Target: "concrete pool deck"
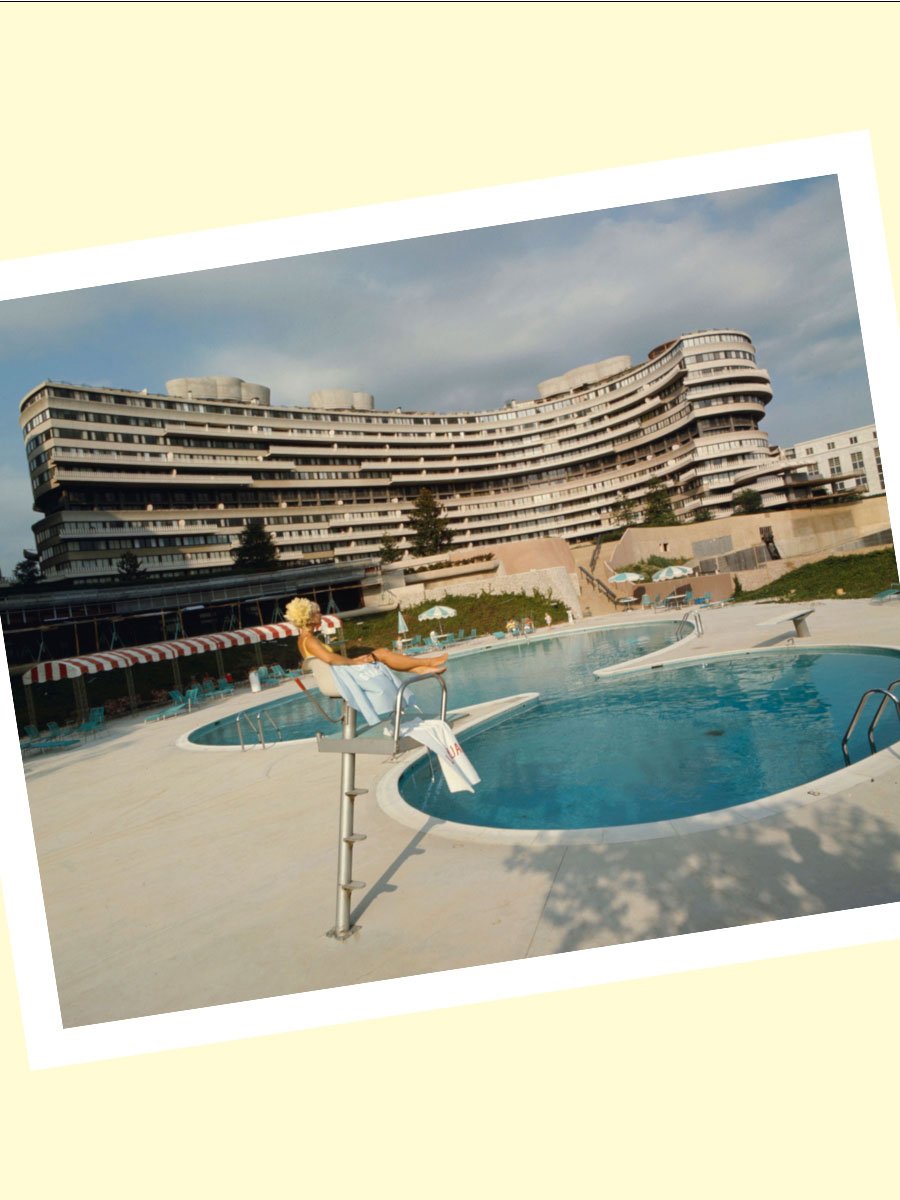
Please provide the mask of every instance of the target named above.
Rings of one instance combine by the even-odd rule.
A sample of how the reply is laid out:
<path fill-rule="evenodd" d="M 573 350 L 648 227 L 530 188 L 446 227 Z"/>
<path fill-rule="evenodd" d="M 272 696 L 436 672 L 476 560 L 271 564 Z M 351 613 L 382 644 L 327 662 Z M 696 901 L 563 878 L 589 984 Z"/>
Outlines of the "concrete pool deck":
<path fill-rule="evenodd" d="M 353 920 L 362 928 L 344 943 L 324 936 L 334 921 L 340 759 L 303 742 L 249 751 L 185 751 L 175 744 L 186 730 L 248 707 L 252 697 L 245 691 L 186 716 L 159 722 L 118 721 L 104 738 L 64 753 L 26 760 L 25 771 L 63 1022 L 75 1026 L 845 909 L 900 900 L 900 744 L 881 753 L 877 772 L 858 761 L 832 792 L 755 820 L 647 839 L 568 845 L 507 845 L 434 835 L 438 822 L 429 819 L 416 831 L 388 817 L 375 801 L 375 782 L 391 767 L 386 757 L 360 756 L 356 783 L 370 792 L 357 801 L 356 827 L 368 837 L 356 847 L 353 875 L 369 884 L 354 896 Z M 806 606 L 746 604 L 702 611 L 705 632 L 662 653 L 655 662 L 782 644 L 794 633 L 792 624 L 762 627 L 761 622 Z M 800 647 L 851 644 L 900 647 L 900 602 L 817 601 Z M 578 621 L 577 629 L 635 624 L 646 618 L 627 614 Z M 270 690 L 272 699 L 290 692 L 289 684 Z M 452 705 L 453 658 L 447 678 Z"/>

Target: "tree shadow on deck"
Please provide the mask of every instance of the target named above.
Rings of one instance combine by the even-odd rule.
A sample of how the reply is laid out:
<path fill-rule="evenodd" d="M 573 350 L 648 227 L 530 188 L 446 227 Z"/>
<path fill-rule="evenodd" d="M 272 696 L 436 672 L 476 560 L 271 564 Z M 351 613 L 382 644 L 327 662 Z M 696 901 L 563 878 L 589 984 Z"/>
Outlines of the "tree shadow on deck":
<path fill-rule="evenodd" d="M 530 956 L 652 939 L 900 901 L 900 787 L 894 782 L 895 797 L 883 786 L 885 817 L 860 807 L 844 796 L 823 800 L 781 816 L 682 837 L 602 845 L 512 849 L 504 864 L 511 872 L 546 875 L 548 896 L 528 952 Z"/>

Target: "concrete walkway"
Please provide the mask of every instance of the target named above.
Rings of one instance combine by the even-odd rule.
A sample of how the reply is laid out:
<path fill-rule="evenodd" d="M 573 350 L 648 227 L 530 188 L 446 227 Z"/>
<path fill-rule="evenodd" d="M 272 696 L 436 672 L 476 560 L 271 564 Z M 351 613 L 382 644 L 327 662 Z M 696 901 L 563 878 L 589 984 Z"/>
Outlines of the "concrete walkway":
<path fill-rule="evenodd" d="M 416 831 L 386 816 L 374 799 L 375 782 L 389 764 L 374 755 L 358 759 L 357 783 L 372 790 L 357 802 L 357 827 L 369 837 L 356 848 L 354 875 L 368 882 L 353 911 L 361 932 L 342 944 L 324 935 L 334 922 L 339 760 L 303 743 L 251 751 L 186 751 L 175 744 L 185 730 L 248 706 L 247 692 L 185 716 L 153 724 L 118 722 L 107 737 L 63 755 L 27 761 L 26 775 L 64 1025 L 79 1025 L 868 905 L 900 900 L 900 746 L 842 773 L 831 793 L 759 819 L 662 838 L 580 845 L 504 845 L 458 839 L 428 820 Z M 802 646 L 845 644 L 900 645 L 900 602 L 818 601 Z M 705 636 L 666 651 L 667 660 L 778 643 L 794 632 L 758 624 L 780 611 L 773 605 L 741 605 L 704 612 Z M 626 615 L 578 623 L 587 627 L 634 622 L 640 618 Z M 447 676 L 452 703 L 453 662 Z M 272 699 L 294 687 L 273 689 Z"/>

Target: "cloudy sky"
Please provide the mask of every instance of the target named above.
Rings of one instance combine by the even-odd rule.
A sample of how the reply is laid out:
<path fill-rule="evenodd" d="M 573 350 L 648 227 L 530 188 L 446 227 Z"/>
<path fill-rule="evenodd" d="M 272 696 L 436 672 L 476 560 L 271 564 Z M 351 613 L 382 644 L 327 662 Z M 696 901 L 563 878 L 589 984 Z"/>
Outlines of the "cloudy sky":
<path fill-rule="evenodd" d="M 537 383 L 579 365 L 625 353 L 638 364 L 652 347 L 685 331 L 732 326 L 750 333 L 775 389 L 763 426 L 772 443 L 783 445 L 873 421 L 837 180 L 827 177 L 418 239 L 0 303 L 0 501 L 5 517 L 0 530 L 0 566 L 7 575 L 33 541 L 31 496 L 17 410 L 23 394 L 45 379 L 164 392 L 167 378 L 224 373 L 271 386 L 274 403 L 305 403 L 313 389 L 338 386 L 374 393 L 377 409 L 479 410 L 537 396 Z"/>

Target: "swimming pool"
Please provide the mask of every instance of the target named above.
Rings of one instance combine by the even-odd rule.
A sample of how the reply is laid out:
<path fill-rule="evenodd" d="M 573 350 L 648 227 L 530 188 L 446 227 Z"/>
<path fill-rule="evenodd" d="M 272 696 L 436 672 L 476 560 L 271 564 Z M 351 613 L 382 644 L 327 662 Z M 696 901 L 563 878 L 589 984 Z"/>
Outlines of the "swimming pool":
<path fill-rule="evenodd" d="M 731 808 L 819 779 L 845 766 L 840 743 L 860 696 L 868 687 L 885 687 L 900 676 L 900 653 L 886 649 L 845 647 L 810 650 L 772 650 L 666 664 L 587 681 L 578 669 L 547 676 L 538 701 L 461 735 L 460 742 L 483 779 L 475 793 L 450 794 L 425 757 L 400 773 L 398 784 L 402 800 L 423 814 L 465 825 L 514 830 L 571 830 L 648 824 Z M 878 750 L 899 739 L 900 727 L 895 713 L 886 712 L 875 736 Z M 869 756 L 866 732 L 874 707 L 849 742 L 852 762 Z"/>
<path fill-rule="evenodd" d="M 555 694 L 560 687 L 594 690 L 595 680 L 592 671 L 642 657 L 674 645 L 685 633 L 674 620 L 642 624 L 637 621 L 622 626 L 532 636 L 451 656 L 445 676 L 451 709 L 459 709 L 511 694 L 532 691 Z M 264 728 L 268 736 L 277 727 L 285 741 L 313 738 L 317 732 L 333 734 L 335 729 L 318 713 L 308 697 L 299 691 L 292 695 L 243 709 L 243 734 L 251 743 L 255 738 L 252 728 L 258 713 L 265 713 Z M 192 731 L 186 740 L 191 744 L 206 747 L 235 747 L 241 745 L 235 714 Z M 424 708 L 438 697 L 437 686 L 423 686 L 416 690 L 416 701 Z M 337 714 L 336 702 L 324 700 L 326 706 Z"/>

